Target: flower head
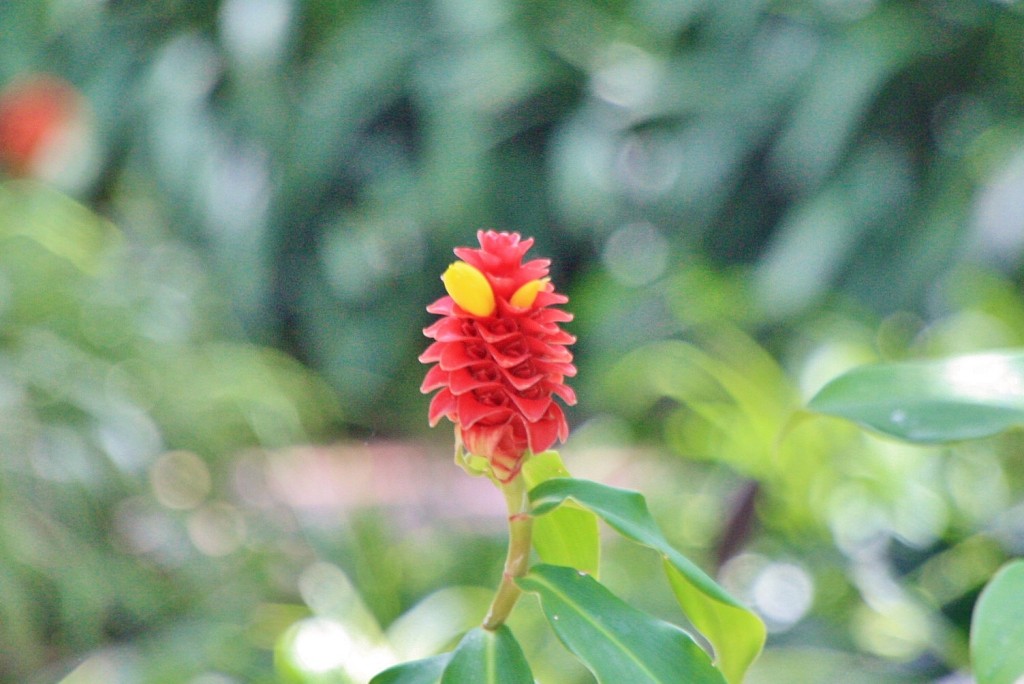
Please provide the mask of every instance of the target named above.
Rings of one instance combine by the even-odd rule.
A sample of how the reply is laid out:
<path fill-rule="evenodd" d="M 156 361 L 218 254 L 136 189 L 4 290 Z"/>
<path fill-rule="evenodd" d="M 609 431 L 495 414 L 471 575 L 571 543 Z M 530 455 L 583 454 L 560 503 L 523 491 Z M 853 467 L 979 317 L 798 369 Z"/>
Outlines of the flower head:
<path fill-rule="evenodd" d="M 575 393 L 563 381 L 577 373 L 567 346 L 576 340 L 558 325 L 571 320 L 573 315 L 550 306 L 567 303 L 568 298 L 555 292 L 548 276 L 549 259 L 521 260 L 534 242 L 515 233 L 478 231 L 479 248 L 460 247 L 453 250 L 458 258 L 441 276 L 448 294 L 427 307 L 427 311 L 443 316 L 423 332 L 435 341 L 418 359 L 424 363 L 433 363 L 420 388 L 424 393 L 439 390 L 430 403 L 429 418 L 431 426 L 445 416 L 455 424 L 456 436 L 471 454 L 487 458 L 496 477 L 506 483 L 518 474 L 525 454 L 547 450 L 556 440 L 565 441 L 569 431 L 563 411 L 553 399 L 556 395 L 569 405 L 576 403 Z"/>

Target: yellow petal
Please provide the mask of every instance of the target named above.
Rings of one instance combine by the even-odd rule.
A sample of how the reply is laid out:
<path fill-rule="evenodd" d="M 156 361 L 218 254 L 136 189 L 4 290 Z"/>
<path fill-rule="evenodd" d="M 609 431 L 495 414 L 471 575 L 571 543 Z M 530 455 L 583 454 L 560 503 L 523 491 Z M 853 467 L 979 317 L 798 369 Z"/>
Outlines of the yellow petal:
<path fill-rule="evenodd" d="M 550 281 L 549 277 L 530 281 L 519 287 L 509 300 L 512 305 L 521 308 L 527 308 L 532 306 L 538 294 L 546 285 Z"/>
<path fill-rule="evenodd" d="M 462 261 L 456 261 L 449 266 L 442 276 L 446 291 L 462 309 L 477 316 L 489 316 L 494 313 L 496 306 L 493 290 L 483 273 L 474 267 Z"/>

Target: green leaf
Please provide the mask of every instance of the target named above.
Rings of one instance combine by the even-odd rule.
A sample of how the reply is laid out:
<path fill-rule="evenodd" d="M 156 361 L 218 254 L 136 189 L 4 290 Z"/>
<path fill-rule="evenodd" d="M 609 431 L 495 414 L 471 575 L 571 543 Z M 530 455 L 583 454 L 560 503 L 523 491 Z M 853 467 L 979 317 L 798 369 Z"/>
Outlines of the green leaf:
<path fill-rule="evenodd" d="M 563 478 L 547 480 L 529 492 L 534 515 L 540 516 L 558 507 L 567 499 L 572 499 L 598 514 L 613 528 L 626 537 L 661 553 L 671 586 L 681 607 L 694 627 L 701 632 L 714 648 L 717 665 L 729 683 L 736 684 L 742 681 L 744 673 L 763 648 L 766 631 L 760 618 L 732 597 L 701 569 L 671 546 L 654 521 L 641 494 L 584 480 Z"/>
<path fill-rule="evenodd" d="M 394 666 L 376 675 L 368 684 L 438 684 L 445 668 L 452 658 L 452 654 L 447 653 Z"/>
<path fill-rule="evenodd" d="M 387 640 L 401 660 L 412 660 L 449 650 L 454 643 L 469 630 L 479 625 L 493 597 L 494 590 L 479 587 L 453 586 L 442 588 L 426 597 L 396 619 L 388 626 L 386 634 Z"/>
<path fill-rule="evenodd" d="M 0 203 L 3 207 L 3 215 L 0 219 L 0 241 L 15 236 L 32 240 L 53 254 L 66 260 L 85 273 L 96 274 L 102 266 L 105 251 L 120 241 L 121 235 L 115 227 L 82 205 L 56 190 L 40 184 L 27 182 L 9 182 L 0 187 Z"/>
<path fill-rule="evenodd" d="M 600 684 L 677 684 L 682 681 L 691 684 L 720 684 L 725 681 L 721 672 L 714 668 L 708 655 L 681 628 L 643 613 L 622 601 L 589 575 L 570 568 L 539 564 L 517 582 L 520 587 L 539 596 L 545 615 L 558 637 L 593 673 Z"/>
<path fill-rule="evenodd" d="M 809 401 L 808 408 L 816 412 L 844 418 L 895 437 L 914 442 L 931 443 L 981 438 L 1024 424 L 1024 350 L 963 355 L 940 360 L 903 362 L 866 366 L 854 369 L 829 382 Z"/>
<path fill-rule="evenodd" d="M 979 684 L 1009 684 L 1020 681 L 1024 673 L 1024 583 L 1024 561 L 1019 560 L 1006 564 L 998 571 L 981 593 L 973 612 L 970 639 L 973 672 Z"/>
<path fill-rule="evenodd" d="M 574 503 L 570 502 L 547 515 L 536 519 L 533 526 L 532 543 L 542 561 L 549 564 L 573 567 L 599 577 L 600 540 L 597 515 Z M 533 456 L 525 462 L 522 472 L 526 485 L 530 489 L 549 479 L 571 477 L 556 451 L 547 451 Z"/>
<path fill-rule="evenodd" d="M 467 633 L 454 652 L 451 660 L 444 671 L 440 684 L 533 684 L 534 680 L 530 668 L 520 647 L 508 627 L 503 625 L 494 631 L 476 628 Z"/>

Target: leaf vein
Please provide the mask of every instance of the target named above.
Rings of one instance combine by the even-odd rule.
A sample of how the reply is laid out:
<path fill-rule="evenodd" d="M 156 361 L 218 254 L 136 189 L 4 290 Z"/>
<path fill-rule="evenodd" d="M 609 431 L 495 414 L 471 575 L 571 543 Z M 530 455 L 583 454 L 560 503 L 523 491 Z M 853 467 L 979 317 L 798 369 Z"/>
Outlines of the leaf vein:
<path fill-rule="evenodd" d="M 575 609 L 577 613 L 586 619 L 602 635 L 629 655 L 629 659 L 635 663 L 641 671 L 648 675 L 652 681 L 659 681 L 656 676 L 633 651 L 612 632 L 608 630 L 590 613 L 585 611 L 582 605 L 572 600 L 569 596 L 547 581 L 541 580 L 534 576 L 534 581 L 546 586 L 550 592 L 558 597 L 569 606 Z"/>

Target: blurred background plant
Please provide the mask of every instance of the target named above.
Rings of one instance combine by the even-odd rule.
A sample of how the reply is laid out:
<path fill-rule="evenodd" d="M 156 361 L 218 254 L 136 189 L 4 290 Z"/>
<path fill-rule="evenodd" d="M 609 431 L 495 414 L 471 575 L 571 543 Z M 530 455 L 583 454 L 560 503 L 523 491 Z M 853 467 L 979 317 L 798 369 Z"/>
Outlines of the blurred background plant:
<path fill-rule="evenodd" d="M 0 7 L 0 275 L 0 677 L 8 682 L 359 682 L 392 662 L 441 650 L 480 614 L 501 563 L 503 512 L 487 486 L 451 469 L 447 439 L 427 433 L 417 354 L 450 249 L 486 226 L 534 235 L 576 314 L 579 404 L 565 458 L 574 474 L 643 489 L 672 539 L 765 616 L 773 635 L 750 681 L 963 681 L 969 611 L 982 584 L 1002 561 L 1024 550 L 1020 433 L 957 447 L 911 448 L 820 418 L 785 429 L 793 412 L 830 378 L 856 364 L 1024 344 L 1024 3 L 1008 0 L 714 2 L 663 0 L 204 0 L 196 1 L 7 0 Z M 526 607 L 511 625 L 529 649 L 540 682 L 591 682 L 556 645 L 530 636 L 540 615 Z M 604 578 L 617 592 L 672 620 L 666 585 L 637 583 L 627 549 L 617 550 Z"/>

